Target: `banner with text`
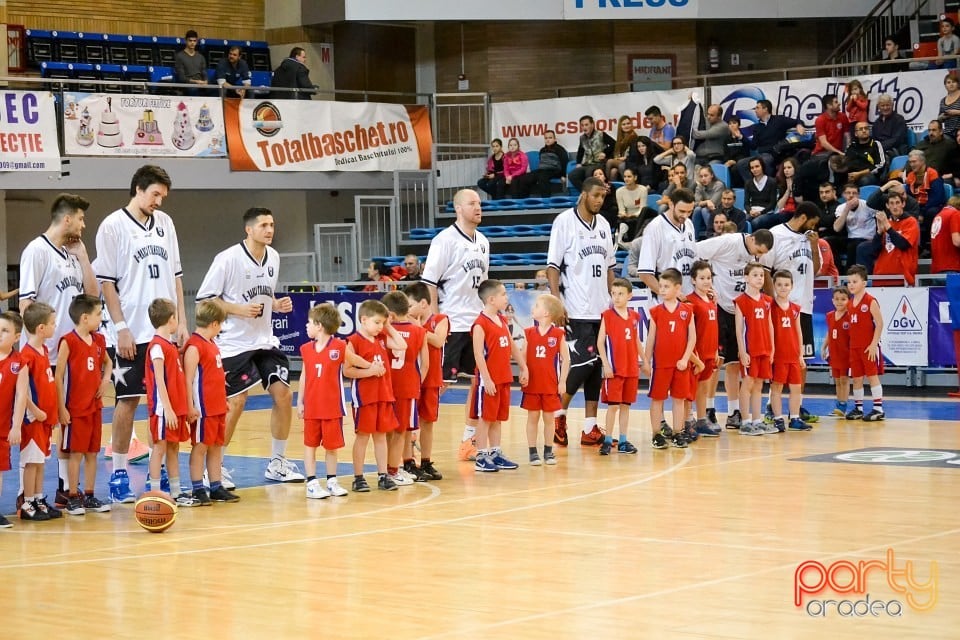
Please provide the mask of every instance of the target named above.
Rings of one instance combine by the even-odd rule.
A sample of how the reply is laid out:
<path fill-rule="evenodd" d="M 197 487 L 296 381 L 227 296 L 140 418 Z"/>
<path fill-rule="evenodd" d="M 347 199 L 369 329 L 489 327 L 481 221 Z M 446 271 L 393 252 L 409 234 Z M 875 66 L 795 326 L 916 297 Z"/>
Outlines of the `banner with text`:
<path fill-rule="evenodd" d="M 55 99 L 52 93 L 43 91 L 1 91 L 2 101 L 0 108 L 0 172 L 41 171 L 61 171 L 61 162 L 57 134 L 55 106 Z"/>
<path fill-rule="evenodd" d="M 219 98 L 81 93 L 66 93 L 64 97 L 64 147 L 67 155 L 92 156 L 197 157 L 222 157 L 226 155 L 223 118 Z"/>
<path fill-rule="evenodd" d="M 492 137 L 503 139 L 505 147 L 509 138 L 518 138 L 521 149 L 526 151 L 539 150 L 543 145 L 543 135 L 546 130 L 552 130 L 556 133 L 558 142 L 570 153 L 573 161 L 579 144 L 580 129 L 579 120 L 582 115 L 589 114 L 595 119 L 597 129 L 616 138 L 618 119 L 624 115 L 630 115 L 640 135 L 646 135 L 652 124 L 643 114 L 651 106 L 658 106 L 669 122 L 676 125 L 679 120 L 681 111 L 688 102 L 692 91 L 699 96 L 704 95 L 701 89 L 678 90 L 654 91 L 497 103 L 492 104 Z"/>
<path fill-rule="evenodd" d="M 711 88 L 711 101 L 722 106 L 724 120 L 733 115 L 739 115 L 745 133 L 757 119 L 754 108 L 758 100 L 766 99 L 771 102 L 775 113 L 800 120 L 804 125 L 812 127 L 818 115 L 823 112 L 821 98 L 828 94 L 837 95 L 844 103 L 847 79 L 832 77 L 776 81 L 750 84 L 720 85 Z M 867 117 L 871 123 L 877 119 L 876 101 L 881 94 L 888 94 L 893 98 L 895 111 L 904 117 L 909 127 L 916 132 L 925 131 L 929 122 L 939 116 L 939 101 L 945 94 L 943 83 L 945 72 L 932 70 L 906 73 L 888 73 L 858 76 L 870 101 Z"/>
<path fill-rule="evenodd" d="M 384 171 L 430 169 L 432 136 L 427 107 L 372 103 L 346 103 L 323 101 L 289 100 L 265 101 L 230 99 L 223 101 L 231 169 L 237 171 Z"/>

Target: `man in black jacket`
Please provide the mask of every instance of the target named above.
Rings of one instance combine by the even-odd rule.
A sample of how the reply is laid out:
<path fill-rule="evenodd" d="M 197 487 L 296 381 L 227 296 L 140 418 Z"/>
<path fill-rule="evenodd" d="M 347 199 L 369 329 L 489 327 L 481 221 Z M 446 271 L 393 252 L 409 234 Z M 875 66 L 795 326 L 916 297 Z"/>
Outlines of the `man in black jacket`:
<path fill-rule="evenodd" d="M 582 185 L 586 177 L 592 176 L 594 170 L 599 167 L 603 167 L 606 159 L 612 157 L 615 141 L 611 136 L 596 129 L 594 118 L 589 115 L 585 115 L 580 118 L 580 128 L 582 132 L 576 158 L 576 167 L 569 173 L 568 178 L 570 182 L 578 191 L 582 190 Z"/>
<path fill-rule="evenodd" d="M 309 71 L 305 65 L 307 56 L 305 50 L 300 47 L 295 47 L 290 51 L 290 56 L 281 63 L 273 72 L 272 87 L 306 90 L 297 92 L 285 91 L 272 91 L 271 98 L 311 99 L 315 88 L 309 77 Z"/>
<path fill-rule="evenodd" d="M 537 168 L 514 179 L 515 187 L 518 197 L 528 197 L 535 184 L 539 196 L 545 198 L 551 196 L 551 180 L 557 178 L 565 180 L 565 173 L 569 158 L 568 153 L 564 147 L 557 142 L 555 132 L 547 129 L 544 133 L 544 145 L 539 152 L 539 164 Z"/>
<path fill-rule="evenodd" d="M 757 154 L 763 159 L 768 175 L 775 175 L 777 166 L 776 149 L 777 145 L 785 140 L 788 131 L 793 128 L 802 136 L 805 132 L 803 125 L 799 120 L 780 115 L 774 115 L 772 104 L 769 100 L 762 99 L 757 102 L 754 110 L 758 120 L 752 127 L 751 143 Z M 737 168 L 745 184 L 751 179 L 748 158 L 737 162 Z"/>

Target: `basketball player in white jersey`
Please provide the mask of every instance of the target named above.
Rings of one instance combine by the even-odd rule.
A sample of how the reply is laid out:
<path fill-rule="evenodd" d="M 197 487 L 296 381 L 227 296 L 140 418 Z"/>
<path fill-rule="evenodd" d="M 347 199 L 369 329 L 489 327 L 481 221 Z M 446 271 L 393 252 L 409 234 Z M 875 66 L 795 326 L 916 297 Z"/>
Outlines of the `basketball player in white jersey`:
<path fill-rule="evenodd" d="M 479 284 L 488 278 L 490 250 L 489 240 L 477 229 L 482 219 L 480 196 L 470 188 L 457 191 L 453 199 L 457 221 L 436 235 L 431 242 L 421 278 L 430 290 L 434 312 L 441 312 L 449 316 L 450 332 L 443 351 L 443 378 L 446 384 L 455 383 L 459 374 L 473 376 L 476 367 L 470 329 L 483 307 L 478 292 Z M 458 457 L 462 460 L 472 460 L 477 449 L 473 443 L 477 422 L 469 418 L 469 400 L 465 405 L 465 427 Z"/>
<path fill-rule="evenodd" d="M 256 207 L 247 210 L 243 216 L 246 239 L 219 253 L 215 257 L 197 293 L 197 300 L 218 298 L 228 314 L 216 341 L 221 351 L 227 386 L 228 404 L 224 447 L 229 444 L 245 404 L 249 390 L 258 384 L 268 391 L 273 401 L 271 413 L 272 454 L 265 473 L 265 479 L 282 482 L 304 482 L 305 478 L 294 463 L 286 458 L 286 447 L 292 420 L 292 396 L 289 384 L 289 359 L 279 348 L 279 342 L 273 335 L 272 315 L 274 311 L 288 314 L 293 308 L 291 297 L 275 297 L 279 273 L 279 253 L 271 247 L 275 232 L 275 221 L 270 209 Z M 236 487 L 224 468 L 223 485 L 228 489 Z"/>
<path fill-rule="evenodd" d="M 112 422 L 113 471 L 109 483 L 111 498 L 114 502 L 133 502 L 135 497 L 131 489 L 127 472 L 128 454 L 135 410 L 145 393 L 144 374 L 146 349 L 155 332 L 148 315 L 149 304 L 159 297 L 176 302 L 178 318 L 177 340 L 182 345 L 188 338 L 183 297 L 181 258 L 176 231 L 171 217 L 159 209 L 171 186 L 171 180 L 164 169 L 153 165 L 143 165 L 132 177 L 129 204 L 106 217 L 98 229 L 96 237 L 97 256 L 93 264 L 110 320 L 110 329 L 116 335 L 114 374 L 116 406 Z"/>
<path fill-rule="evenodd" d="M 604 184 L 597 178 L 586 178 L 577 206 L 558 214 L 553 223 L 549 242 L 547 276 L 552 294 L 562 298 L 568 316 L 567 337 L 571 359 L 566 391 L 561 398 L 562 409 L 555 414 L 554 442 L 562 446 L 568 445 L 566 412 L 572 398 L 581 386 L 584 390 L 585 418 L 580 441 L 585 446 L 601 445 L 604 435 L 597 424 L 597 412 L 602 382 L 602 366 L 596 349 L 602 313 L 610 306 L 610 287 L 615 275 L 616 260 L 612 233 L 608 222 L 600 214 L 605 194 Z"/>
<path fill-rule="evenodd" d="M 90 203 L 80 196 L 65 193 L 57 196 L 51 208 L 51 221 L 46 231 L 28 244 L 23 251 L 20 258 L 19 307 L 21 315 L 35 301 L 45 302 L 56 310 L 57 324 L 52 338 L 46 342 L 52 367 L 56 365 L 58 348 L 61 337 L 74 329 L 69 314 L 69 305 L 77 295 L 84 294 L 99 296 L 99 288 L 81 235 L 85 225 L 84 217 Z M 67 461 L 68 455 L 60 446 L 58 450 L 58 472 L 59 480 L 55 503 L 65 507 L 66 503 Z M 21 348 L 26 342 L 27 333 L 22 333 Z"/>
<path fill-rule="evenodd" d="M 690 217 L 694 208 L 694 194 L 686 189 L 678 189 L 670 195 L 669 209 L 652 220 L 643 231 L 643 239 L 638 260 L 638 277 L 655 295 L 659 290 L 658 275 L 668 268 L 676 268 L 683 276 L 682 292 L 685 295 L 692 293 L 691 267 L 696 258 L 696 237 L 694 227 Z"/>
<path fill-rule="evenodd" d="M 770 230 L 757 230 L 751 234 L 739 233 L 721 235 L 698 242 L 696 248 L 698 258 L 709 262 L 714 273 L 713 287 L 718 308 L 719 352 L 725 368 L 725 389 L 728 401 L 727 427 L 739 429 L 741 422 L 741 414 L 739 408 L 739 353 L 736 335 L 734 299 L 746 291 L 744 272 L 745 264 L 756 261 L 771 250 L 774 241 Z M 709 422 L 716 423 L 715 409 L 707 408 Z M 710 398 L 715 389 L 711 389 Z"/>

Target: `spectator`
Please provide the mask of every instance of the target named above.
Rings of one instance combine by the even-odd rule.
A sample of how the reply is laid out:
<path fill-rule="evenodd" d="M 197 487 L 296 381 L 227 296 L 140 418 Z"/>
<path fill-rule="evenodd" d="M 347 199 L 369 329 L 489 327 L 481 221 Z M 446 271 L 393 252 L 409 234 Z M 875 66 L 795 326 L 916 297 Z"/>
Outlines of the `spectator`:
<path fill-rule="evenodd" d="M 940 20 L 940 37 L 937 42 L 938 58 L 933 63 L 936 68 L 956 68 L 957 64 L 956 58 L 960 52 L 960 39 L 954 32 L 954 23 L 952 19 L 944 17 Z"/>
<path fill-rule="evenodd" d="M 798 180 L 801 194 L 805 201 L 816 202 L 820 185 L 826 182 L 833 184 L 838 191 L 848 182 L 849 162 L 845 155 L 834 154 L 824 158 L 823 156 L 813 157 L 801 165 L 798 172 Z"/>
<path fill-rule="evenodd" d="M 520 150 L 519 140 L 516 138 L 509 138 L 507 151 L 503 157 L 503 167 L 505 186 L 511 197 L 527 197 L 519 192 L 524 188 L 523 179 L 514 185 L 515 180 L 527 174 L 529 163 L 528 159 L 525 153 Z"/>
<path fill-rule="evenodd" d="M 365 292 L 373 292 L 387 290 L 375 283 L 384 282 L 394 282 L 392 271 L 383 261 L 375 260 L 369 263 L 366 275 L 366 279 L 372 282 L 361 289 Z"/>
<path fill-rule="evenodd" d="M 654 158 L 654 162 L 659 165 L 665 167 L 674 167 L 681 164 L 685 166 L 687 175 L 692 176 L 695 174 L 696 156 L 692 150 L 686 145 L 686 142 L 682 136 L 675 136 L 672 141 L 669 149 L 660 153 Z"/>
<path fill-rule="evenodd" d="M 947 205 L 936 216 L 931 227 L 931 273 L 951 273 L 960 272 L 960 196 L 952 196 L 948 201 Z"/>
<path fill-rule="evenodd" d="M 196 31 L 190 30 L 185 33 L 184 48 L 176 53 L 174 58 L 175 76 L 175 81 L 182 84 L 207 85 L 206 64 L 204 56 L 197 51 L 198 35 Z M 196 88 L 181 89 L 184 95 L 195 96 L 200 95 L 200 90 Z"/>
<path fill-rule="evenodd" d="M 617 137 L 614 146 L 612 157 L 606 160 L 606 173 L 610 181 L 615 181 L 622 173 L 626 164 L 627 154 L 630 148 L 636 144 L 637 137 L 632 118 L 627 115 L 622 115 L 618 122 Z"/>
<path fill-rule="evenodd" d="M 769 100 L 760 99 L 754 108 L 758 121 L 752 125 L 752 145 L 757 155 L 763 159 L 763 164 L 769 175 L 773 175 L 776 165 L 776 158 L 777 146 L 785 141 L 788 131 L 794 129 L 802 136 L 805 132 L 805 128 L 799 120 L 780 115 L 772 115 L 773 106 Z M 745 184 L 751 179 L 750 163 L 746 158 L 737 162 L 737 168 Z"/>
<path fill-rule="evenodd" d="M 819 189 L 818 203 L 823 212 L 818 230 L 819 236 L 828 242 L 835 258 L 842 259 L 846 250 L 847 233 L 846 226 L 839 232 L 834 229 L 834 223 L 837 218 L 837 212 L 840 205 L 834 185 L 828 182 L 824 182 Z"/>
<path fill-rule="evenodd" d="M 662 196 L 658 203 L 661 213 L 667 211 L 669 207 L 671 195 L 678 189 L 684 189 L 691 192 L 692 195 L 696 187 L 695 181 L 688 176 L 686 166 L 682 164 L 678 164 L 672 168 L 667 186 L 663 189 Z"/>
<path fill-rule="evenodd" d="M 772 211 L 776 207 L 777 199 L 777 185 L 766 173 L 763 156 L 750 158 L 749 167 L 751 177 L 745 184 L 745 208 L 751 219 L 751 226 L 758 216 Z"/>
<path fill-rule="evenodd" d="M 947 94 L 940 100 L 938 120 L 943 124 L 943 134 L 954 139 L 960 129 L 960 79 L 956 71 L 951 71 L 944 77 L 944 86 Z"/>
<path fill-rule="evenodd" d="M 241 57 L 240 46 L 231 46 L 227 56 L 219 61 L 216 70 L 216 81 L 219 87 L 224 90 L 224 97 L 244 98 L 246 91 L 245 87 L 249 87 L 252 83 L 252 76 L 248 65 Z"/>
<path fill-rule="evenodd" d="M 595 167 L 592 177 L 596 178 L 601 181 L 604 189 L 604 196 L 599 213 L 609 224 L 611 230 L 618 229 L 618 206 L 616 193 L 607 179 L 604 171 L 602 167 Z"/>
<path fill-rule="evenodd" d="M 816 275 L 819 277 L 830 277 L 831 279 L 826 286 L 831 287 L 835 286 L 839 280 L 839 272 L 831 246 L 824 238 L 818 238 L 818 246 L 820 253 L 820 268 Z"/>
<path fill-rule="evenodd" d="M 648 136 L 655 146 L 654 150 L 657 154 L 668 149 L 671 141 L 675 138 L 676 134 L 675 127 L 667 122 L 667 118 L 662 113 L 659 107 L 655 106 L 651 106 L 646 110 L 644 114 L 651 122 L 651 128 Z"/>
<path fill-rule="evenodd" d="M 872 240 L 859 246 L 857 250 L 857 262 L 867 267 L 869 273 L 876 275 L 902 276 L 908 285 L 914 285 L 918 266 L 918 246 L 920 238 L 920 229 L 917 219 L 905 214 L 903 196 L 898 192 L 892 192 L 888 195 L 886 209 L 876 212 L 876 235 Z M 893 286 L 902 285 L 902 279 L 885 279 L 880 281 L 873 281 L 875 286 Z"/>
<path fill-rule="evenodd" d="M 860 81 L 855 78 L 846 84 L 846 98 L 844 110 L 848 120 L 852 125 L 859 123 L 868 123 L 869 100 Z"/>
<path fill-rule="evenodd" d="M 836 215 L 831 228 L 836 234 L 845 233 L 846 239 L 845 246 L 836 254 L 845 256 L 844 271 L 856 263 L 857 251 L 860 244 L 872 240 L 876 233 L 876 217 L 877 211 L 859 198 L 859 188 L 853 183 L 848 183 L 844 188 L 843 194 L 845 202 L 836 209 Z"/>
<path fill-rule="evenodd" d="M 798 203 L 804 200 L 800 194 L 797 176 L 798 164 L 795 158 L 790 157 L 785 159 L 778 170 L 776 187 L 778 197 L 774 209 L 755 219 L 752 223 L 753 229 L 768 229 L 785 222 L 791 218 Z"/>
<path fill-rule="evenodd" d="M 616 229 L 620 245 L 625 247 L 636 233 L 636 229 L 642 209 L 647 206 L 649 192 L 648 187 L 638 184 L 636 174 L 633 169 L 628 167 L 623 171 L 624 186 L 617 189 L 615 195 L 617 203 L 619 224 Z"/>
<path fill-rule="evenodd" d="M 901 51 L 895 35 L 889 35 L 885 38 L 884 47 L 875 60 L 886 61 L 907 60 L 911 58 L 910 53 Z M 878 71 L 882 73 L 893 73 L 909 70 L 909 62 L 897 64 L 885 64 Z"/>
<path fill-rule="evenodd" d="M 870 125 L 866 122 L 857 122 L 854 126 L 854 139 L 847 148 L 845 154 L 848 161 L 848 180 L 855 183 L 859 186 L 875 185 L 881 182 L 886 166 L 886 158 L 882 146 L 870 137 Z"/>
<path fill-rule="evenodd" d="M 919 205 L 916 199 L 907 192 L 904 184 L 897 180 L 891 180 L 881 186 L 880 190 L 872 194 L 867 200 L 867 205 L 871 208 L 877 210 L 886 208 L 886 201 L 889 195 L 894 192 L 899 193 L 905 202 L 904 208 L 907 215 L 915 217 L 919 217 Z"/>
<path fill-rule="evenodd" d="M 284 99 L 300 99 L 311 100 L 316 88 L 309 79 L 309 70 L 305 65 L 307 57 L 306 51 L 300 47 L 293 47 L 288 58 L 284 59 L 278 67 L 273 71 L 272 88 L 291 89 L 300 90 L 295 92 L 289 91 L 273 91 L 270 97 Z"/>
<path fill-rule="evenodd" d="M 841 154 L 848 144 L 850 137 L 850 124 L 845 114 L 841 112 L 841 107 L 837 96 L 833 94 L 825 94 L 821 100 L 823 111 L 815 120 L 816 142 L 813 151 L 814 155 L 833 153 Z"/>
<path fill-rule="evenodd" d="M 701 165 L 706 165 L 712 162 L 724 162 L 725 150 L 725 143 L 731 135 L 729 127 L 722 119 L 722 110 L 719 104 L 709 105 L 706 111 L 706 128 L 692 130 L 691 135 L 692 139 L 698 141 L 694 145 L 697 163 Z"/>
<path fill-rule="evenodd" d="M 406 271 L 406 275 L 400 280 L 405 281 L 417 281 L 421 280 L 422 264 L 416 254 L 407 254 L 404 259 L 404 267 Z"/>
<path fill-rule="evenodd" d="M 540 269 L 536 271 L 535 276 L 536 283 L 533 289 L 537 291 L 549 292 L 549 283 L 547 275 L 547 269 Z"/>
<path fill-rule="evenodd" d="M 887 156 L 891 157 L 905 154 L 909 149 L 907 134 L 907 125 L 905 119 L 899 114 L 894 111 L 893 98 L 887 94 L 882 94 L 877 99 L 877 108 L 878 116 L 873 125 L 873 138 L 881 144 Z"/>
<path fill-rule="evenodd" d="M 924 153 L 915 149 L 908 154 L 908 160 L 909 170 L 904 173 L 904 182 L 908 193 L 917 200 L 919 209 L 917 218 L 921 229 L 921 245 L 924 250 L 929 248 L 929 234 L 932 220 L 944 205 L 946 200 L 943 182 L 936 170 L 931 167 L 927 166 Z"/>
<path fill-rule="evenodd" d="M 565 173 L 569 158 L 568 153 L 564 147 L 557 143 L 557 139 L 554 131 L 548 129 L 544 134 L 544 144 L 539 153 L 539 164 L 536 170 L 518 178 L 520 184 L 517 188 L 522 189 L 524 193 L 529 194 L 534 183 L 538 193 L 542 198 L 551 197 L 551 180 L 559 178 L 564 183 L 566 179 Z"/>
<path fill-rule="evenodd" d="M 698 240 L 705 238 L 710 227 L 710 220 L 715 211 L 719 210 L 721 203 L 721 196 L 726 187 L 715 175 L 713 169 L 708 165 L 702 165 L 697 170 L 697 184 L 694 192 L 695 206 L 693 217 L 693 221 Z"/>
<path fill-rule="evenodd" d="M 736 193 L 731 189 L 725 189 L 721 194 L 720 208 L 714 212 L 714 217 L 720 214 L 726 216 L 727 220 L 735 224 L 738 232 L 743 232 L 747 231 L 746 227 L 747 221 L 747 214 L 742 210 L 736 207 Z"/>
<path fill-rule="evenodd" d="M 626 162 L 626 166 L 634 170 L 640 184 L 656 191 L 660 178 L 660 167 L 654 163 L 655 152 L 656 148 L 648 136 L 639 136 L 637 142 L 629 150 Z"/>
<path fill-rule="evenodd" d="M 595 122 L 591 115 L 583 115 L 579 122 L 582 133 L 580 137 L 576 160 L 576 167 L 568 174 L 568 179 L 578 192 L 582 190 L 582 186 L 586 177 L 592 174 L 597 167 L 603 167 L 606 159 L 612 155 L 615 142 L 611 136 L 596 129 Z"/>
<path fill-rule="evenodd" d="M 729 134 L 724 143 L 724 149 L 723 164 L 728 167 L 730 178 L 729 187 L 743 187 L 743 179 L 736 167 L 739 162 L 749 157 L 751 146 L 750 142 L 743 134 L 740 129 L 740 117 L 736 115 L 730 115 L 726 122 Z"/>
<path fill-rule="evenodd" d="M 923 152 L 928 166 L 932 167 L 946 180 L 948 176 L 952 177 L 956 154 L 958 147 L 954 139 L 945 135 L 943 127 L 938 120 L 933 120 L 928 125 L 928 135 L 916 145 L 916 149 Z"/>
<path fill-rule="evenodd" d="M 737 233 L 737 228 L 736 223 L 729 221 L 726 215 L 722 211 L 718 211 L 713 214 L 712 219 L 711 228 L 708 232 L 706 237 L 713 237 L 727 233 Z M 727 230 L 727 225 L 730 225 L 729 230 Z"/>
<path fill-rule="evenodd" d="M 477 185 L 494 199 L 503 199 L 506 194 L 506 183 L 504 173 L 504 155 L 501 138 L 494 138 L 490 144 L 492 152 L 487 161 L 486 170 L 483 177 L 478 181 Z"/>

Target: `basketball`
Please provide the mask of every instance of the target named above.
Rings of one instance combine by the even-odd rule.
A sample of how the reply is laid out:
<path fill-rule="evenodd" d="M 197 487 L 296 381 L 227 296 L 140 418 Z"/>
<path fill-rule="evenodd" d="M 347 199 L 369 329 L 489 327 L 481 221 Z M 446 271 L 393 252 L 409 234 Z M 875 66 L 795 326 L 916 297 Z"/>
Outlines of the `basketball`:
<path fill-rule="evenodd" d="M 144 529 L 152 533 L 162 533 L 171 527 L 176 519 L 177 511 L 177 505 L 168 493 L 160 491 L 149 491 L 142 494 L 135 503 L 135 517 L 138 524 Z"/>

